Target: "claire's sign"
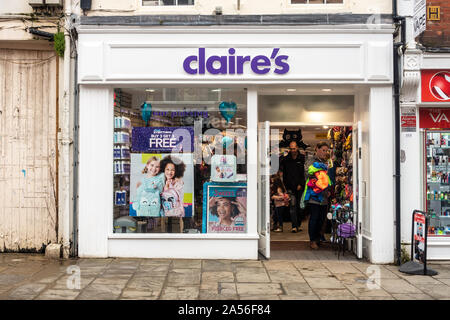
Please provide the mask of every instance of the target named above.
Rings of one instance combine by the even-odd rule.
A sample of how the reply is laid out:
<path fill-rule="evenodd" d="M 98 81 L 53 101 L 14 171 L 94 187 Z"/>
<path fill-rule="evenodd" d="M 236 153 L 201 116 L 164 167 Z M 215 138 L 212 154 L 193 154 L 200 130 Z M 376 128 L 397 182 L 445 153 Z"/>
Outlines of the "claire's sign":
<path fill-rule="evenodd" d="M 289 65 L 287 61 L 289 57 L 280 53 L 280 48 L 274 48 L 269 56 L 261 54 L 253 56 L 247 55 L 239 55 L 234 48 L 229 48 L 225 55 L 208 55 L 206 48 L 199 48 L 197 54 L 186 57 L 183 62 L 183 67 L 185 72 L 192 75 L 199 74 L 227 75 L 242 74 L 244 73 L 246 64 L 250 67 L 253 73 L 263 75 L 272 72 L 281 75 L 286 74 L 289 70 Z"/>

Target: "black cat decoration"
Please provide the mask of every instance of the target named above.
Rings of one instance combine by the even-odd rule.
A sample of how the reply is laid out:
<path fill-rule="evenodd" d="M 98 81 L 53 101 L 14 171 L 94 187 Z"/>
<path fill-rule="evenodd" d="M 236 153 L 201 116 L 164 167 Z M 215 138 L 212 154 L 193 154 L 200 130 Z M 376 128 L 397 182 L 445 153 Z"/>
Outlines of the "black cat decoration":
<path fill-rule="evenodd" d="M 306 149 L 308 146 L 302 140 L 302 134 L 301 129 L 295 130 L 290 130 L 284 129 L 283 135 L 283 139 L 280 143 L 280 147 L 284 148 L 289 147 L 289 144 L 293 141 L 297 142 L 298 147 L 302 149 Z"/>

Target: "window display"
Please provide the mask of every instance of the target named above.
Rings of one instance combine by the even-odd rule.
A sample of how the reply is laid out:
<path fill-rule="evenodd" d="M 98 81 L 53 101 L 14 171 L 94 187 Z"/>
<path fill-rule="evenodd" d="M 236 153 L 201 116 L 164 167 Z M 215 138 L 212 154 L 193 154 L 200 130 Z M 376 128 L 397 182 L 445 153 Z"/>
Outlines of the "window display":
<path fill-rule="evenodd" d="M 246 125 L 247 121 L 246 92 L 242 89 L 177 88 L 146 89 L 142 88 L 128 89 L 115 89 L 114 97 L 114 233 L 197 233 L 246 232 Z M 211 215 L 206 214 L 205 202 L 209 195 L 203 191 L 212 181 L 239 186 L 234 197 L 214 197 L 215 205 Z M 239 208 L 231 211 L 231 216 L 223 215 L 228 207 Z M 213 228 L 205 227 L 214 224 L 225 226 Z"/>
<path fill-rule="evenodd" d="M 431 236 L 450 236 L 450 187 L 449 178 L 450 168 L 449 164 L 450 148 L 450 131 L 432 131 L 426 131 L 425 151 L 426 157 L 426 208 L 430 215 L 430 222 L 427 233 Z"/>

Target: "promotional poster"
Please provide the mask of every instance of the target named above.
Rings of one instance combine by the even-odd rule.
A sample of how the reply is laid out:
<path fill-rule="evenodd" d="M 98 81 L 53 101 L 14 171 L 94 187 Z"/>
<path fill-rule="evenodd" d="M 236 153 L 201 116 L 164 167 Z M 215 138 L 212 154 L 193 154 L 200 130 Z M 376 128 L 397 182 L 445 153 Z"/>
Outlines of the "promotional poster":
<path fill-rule="evenodd" d="M 151 153 L 132 153 L 131 158 L 130 189 L 130 216 L 163 217 L 192 217 L 194 210 L 193 194 L 194 188 L 193 157 L 192 153 L 169 154 Z"/>
<path fill-rule="evenodd" d="M 247 187 L 246 183 L 218 183 L 210 182 L 204 184 L 203 217 L 203 224 L 202 233 L 245 233 L 247 230 L 247 214 L 246 210 L 247 196 Z"/>
<path fill-rule="evenodd" d="M 134 127 L 132 130 L 132 152 L 139 153 L 175 153 L 173 152 L 182 153 L 192 153 L 194 150 L 194 131 L 192 127 Z"/>
<path fill-rule="evenodd" d="M 424 214 L 416 213 L 414 216 L 414 259 L 419 261 L 424 264 L 425 256 L 425 241 L 426 223 Z"/>

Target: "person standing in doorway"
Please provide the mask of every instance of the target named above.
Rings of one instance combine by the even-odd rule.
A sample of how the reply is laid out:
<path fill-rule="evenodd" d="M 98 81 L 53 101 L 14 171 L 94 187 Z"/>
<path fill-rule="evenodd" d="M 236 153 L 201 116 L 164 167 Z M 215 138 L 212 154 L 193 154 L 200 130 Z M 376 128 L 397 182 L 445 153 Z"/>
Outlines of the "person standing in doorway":
<path fill-rule="evenodd" d="M 281 169 L 283 173 L 283 180 L 290 199 L 290 203 L 289 208 L 292 227 L 291 232 L 295 233 L 302 230 L 299 229 L 301 223 L 301 215 L 300 200 L 305 184 L 305 172 L 304 165 L 306 152 L 303 150 L 299 150 L 297 142 L 293 141 L 289 143 L 289 153 L 280 160 Z"/>
<path fill-rule="evenodd" d="M 302 197 L 303 204 L 307 203 L 310 216 L 308 228 L 310 240 L 310 248 L 317 251 L 320 241 L 321 231 L 327 212 L 329 193 L 329 188 L 332 184 L 328 175 L 328 166 L 327 164 L 329 147 L 327 142 L 319 142 L 317 145 L 315 150 L 316 154 L 313 164 L 308 169 L 308 179 L 306 183 L 306 187 Z"/>

